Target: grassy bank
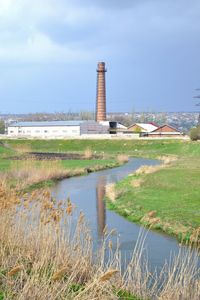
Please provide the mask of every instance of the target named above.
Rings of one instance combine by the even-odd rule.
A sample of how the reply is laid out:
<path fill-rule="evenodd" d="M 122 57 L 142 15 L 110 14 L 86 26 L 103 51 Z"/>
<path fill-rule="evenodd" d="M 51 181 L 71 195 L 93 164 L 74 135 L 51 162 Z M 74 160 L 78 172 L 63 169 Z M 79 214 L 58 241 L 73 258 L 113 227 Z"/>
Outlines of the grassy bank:
<path fill-rule="evenodd" d="M 10 187 L 14 187 L 18 190 L 26 188 L 30 189 L 40 187 L 48 186 L 52 185 L 55 181 L 74 176 L 87 174 L 87 173 L 115 167 L 122 163 L 119 159 L 115 158 L 115 159 L 107 157 L 97 158 L 93 158 L 93 152 L 88 148 L 81 152 L 84 159 L 72 159 L 60 160 L 56 159 L 44 160 L 38 160 L 33 158 L 32 156 L 28 157 L 26 156 L 29 151 L 31 151 L 30 147 L 24 141 L 23 147 L 14 147 L 5 142 L 2 144 L 0 144 L 0 177 L 8 183 Z"/>
<path fill-rule="evenodd" d="M 142 169 L 123 180 L 114 187 L 116 196 L 112 200 L 107 202 L 109 208 L 116 211 L 130 220 L 130 221 L 137 222 L 155 229 L 163 231 L 168 234 L 175 235 L 180 240 L 200 241 L 200 167 L 200 157 L 186 156 L 179 158 L 172 163 L 159 167 Z"/>

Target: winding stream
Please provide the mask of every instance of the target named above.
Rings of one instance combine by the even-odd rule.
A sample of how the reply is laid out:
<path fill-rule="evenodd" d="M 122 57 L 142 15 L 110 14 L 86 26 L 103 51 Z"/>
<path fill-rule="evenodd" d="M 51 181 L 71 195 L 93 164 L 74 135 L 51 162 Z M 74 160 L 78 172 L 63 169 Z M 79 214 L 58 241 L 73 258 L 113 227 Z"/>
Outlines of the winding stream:
<path fill-rule="evenodd" d="M 143 159 L 139 158 L 131 158 L 128 163 L 120 167 L 92 173 L 87 176 L 81 176 L 63 180 L 56 184 L 52 189 L 52 196 L 58 199 L 62 199 L 70 197 L 71 201 L 77 206 L 79 210 L 83 211 L 88 221 L 91 228 L 95 247 L 98 247 L 105 225 L 107 225 L 108 229 L 116 229 L 120 237 L 120 248 L 124 257 L 128 258 L 132 251 L 136 242 L 141 229 L 141 226 L 128 221 L 114 212 L 107 210 L 103 199 L 105 194 L 105 184 L 118 182 L 138 168 L 143 165 L 156 165 L 161 163 L 156 160 Z M 148 254 L 148 258 L 151 268 L 161 268 L 166 260 L 169 260 L 171 254 L 178 252 L 179 248 L 178 241 L 174 238 L 157 232 L 149 231 L 145 241 L 145 249 Z"/>

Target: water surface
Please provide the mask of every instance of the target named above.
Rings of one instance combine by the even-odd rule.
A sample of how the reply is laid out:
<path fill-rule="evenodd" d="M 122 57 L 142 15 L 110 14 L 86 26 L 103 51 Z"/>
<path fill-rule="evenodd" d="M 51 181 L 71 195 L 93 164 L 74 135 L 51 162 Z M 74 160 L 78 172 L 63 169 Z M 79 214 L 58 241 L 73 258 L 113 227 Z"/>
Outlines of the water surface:
<path fill-rule="evenodd" d="M 118 182 L 143 165 L 156 165 L 161 163 L 156 160 L 143 159 L 139 158 L 132 158 L 128 163 L 120 167 L 92 173 L 86 176 L 75 177 L 63 180 L 58 183 L 53 187 L 52 192 L 53 196 L 58 199 L 65 199 L 70 196 L 71 201 L 77 206 L 79 210 L 83 211 L 89 223 L 92 233 L 95 247 L 98 248 L 105 225 L 110 229 L 116 229 L 120 238 L 120 249 L 122 250 L 122 254 L 128 258 L 133 249 L 138 237 L 142 227 L 129 221 L 112 211 L 107 210 L 104 200 L 105 192 L 105 184 Z M 148 254 L 148 259 L 152 268 L 161 268 L 165 261 L 169 259 L 171 254 L 178 252 L 179 246 L 176 239 L 174 238 L 157 232 L 149 231 L 145 241 L 145 250 Z M 146 233 L 148 231 L 144 229 Z"/>

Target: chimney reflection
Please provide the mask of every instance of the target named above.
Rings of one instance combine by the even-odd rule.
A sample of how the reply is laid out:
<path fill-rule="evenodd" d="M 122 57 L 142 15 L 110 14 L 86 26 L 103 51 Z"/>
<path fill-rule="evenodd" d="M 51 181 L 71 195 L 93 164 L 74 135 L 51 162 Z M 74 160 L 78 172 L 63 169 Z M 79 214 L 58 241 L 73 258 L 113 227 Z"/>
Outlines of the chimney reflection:
<path fill-rule="evenodd" d="M 100 238 L 103 234 L 104 229 L 106 224 L 106 214 L 105 203 L 103 199 L 104 199 L 105 193 L 106 180 L 105 177 L 100 177 L 97 184 L 96 193 L 96 200 L 97 214 L 97 218 L 98 234 Z"/>

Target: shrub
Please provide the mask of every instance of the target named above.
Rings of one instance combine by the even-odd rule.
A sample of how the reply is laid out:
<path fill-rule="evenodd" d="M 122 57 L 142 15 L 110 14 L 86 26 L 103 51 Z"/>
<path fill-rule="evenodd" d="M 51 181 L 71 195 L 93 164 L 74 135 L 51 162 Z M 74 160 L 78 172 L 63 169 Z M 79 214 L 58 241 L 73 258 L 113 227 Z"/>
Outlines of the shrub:
<path fill-rule="evenodd" d="M 190 133 L 190 137 L 192 141 L 195 141 L 200 140 L 200 126 L 199 126 L 195 128 L 194 128 L 191 129 Z"/>
<path fill-rule="evenodd" d="M 91 149 L 90 148 L 86 148 L 84 152 L 84 158 L 87 159 L 92 159 L 93 155 L 93 153 Z"/>

